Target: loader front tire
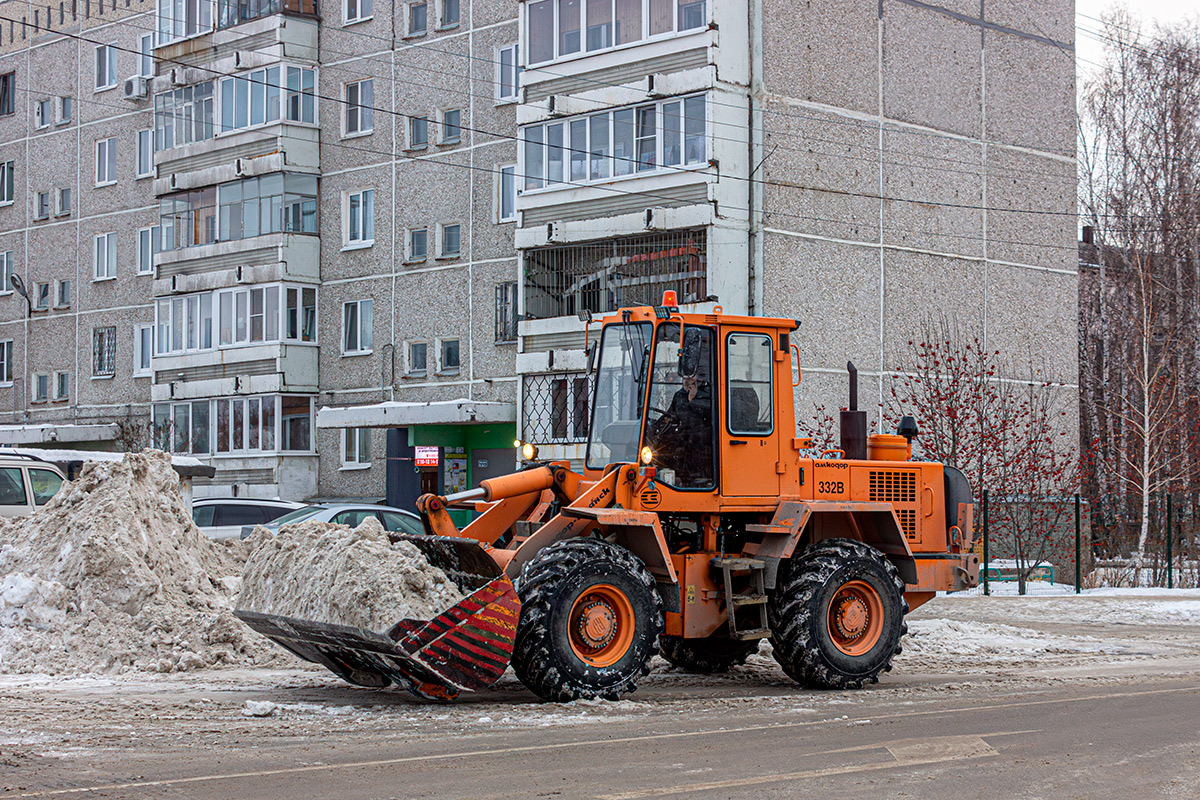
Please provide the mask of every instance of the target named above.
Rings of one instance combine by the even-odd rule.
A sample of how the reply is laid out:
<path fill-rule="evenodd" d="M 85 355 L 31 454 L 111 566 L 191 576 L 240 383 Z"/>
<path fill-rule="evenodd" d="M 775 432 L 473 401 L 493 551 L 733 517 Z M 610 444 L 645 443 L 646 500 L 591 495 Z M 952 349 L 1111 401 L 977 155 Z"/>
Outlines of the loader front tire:
<path fill-rule="evenodd" d="M 823 540 L 781 566 L 776 589 L 767 599 L 774 657 L 790 677 L 808 688 L 856 689 L 878 681 L 879 673 L 890 670 L 892 657 L 900 652 L 900 640 L 907 628 L 903 618 L 908 609 L 903 595 L 904 583 L 895 567 L 876 549 L 858 541 L 846 539 Z"/>
<path fill-rule="evenodd" d="M 526 687 L 545 700 L 567 702 L 582 698 L 616 699 L 635 690 L 637 680 L 649 672 L 649 661 L 657 651 L 657 638 L 663 627 L 662 603 L 653 578 L 641 560 L 630 551 L 607 541 L 588 538 L 559 542 L 538 552 L 522 569 L 516 586 L 522 602 L 512 662 L 516 675 Z"/>
<path fill-rule="evenodd" d="M 726 672 L 733 667 L 743 665 L 749 657 L 758 652 L 760 640 L 741 641 L 719 636 L 686 639 L 682 637 L 664 635 L 659 637 L 659 645 L 662 657 L 674 666 L 689 672 L 699 674 L 709 674 Z"/>

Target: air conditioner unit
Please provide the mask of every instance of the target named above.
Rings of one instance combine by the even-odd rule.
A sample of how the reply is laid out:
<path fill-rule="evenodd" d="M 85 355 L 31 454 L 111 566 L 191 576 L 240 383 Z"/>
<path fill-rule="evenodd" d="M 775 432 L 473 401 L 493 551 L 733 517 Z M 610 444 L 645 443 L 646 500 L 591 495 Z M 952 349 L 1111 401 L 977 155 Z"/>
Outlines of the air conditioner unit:
<path fill-rule="evenodd" d="M 146 78 L 142 76 L 134 76 L 125 80 L 123 88 L 123 97 L 128 100 L 140 99 L 146 97 L 148 93 L 148 82 Z"/>

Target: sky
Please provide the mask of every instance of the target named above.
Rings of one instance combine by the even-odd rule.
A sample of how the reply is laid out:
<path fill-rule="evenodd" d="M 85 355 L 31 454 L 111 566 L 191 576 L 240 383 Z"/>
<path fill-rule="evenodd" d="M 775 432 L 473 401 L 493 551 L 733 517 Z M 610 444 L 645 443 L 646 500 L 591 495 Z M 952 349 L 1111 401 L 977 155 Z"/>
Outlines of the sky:
<path fill-rule="evenodd" d="M 1135 0 L 1119 3 L 1112 0 L 1076 0 L 1076 54 L 1078 70 L 1081 77 L 1101 63 L 1103 58 L 1103 45 L 1094 34 L 1102 30 L 1102 24 L 1098 21 L 1105 12 L 1119 5 L 1124 5 L 1144 20 L 1143 31 L 1152 33 L 1152 22 L 1172 23 L 1200 21 L 1200 4 L 1195 0 Z"/>

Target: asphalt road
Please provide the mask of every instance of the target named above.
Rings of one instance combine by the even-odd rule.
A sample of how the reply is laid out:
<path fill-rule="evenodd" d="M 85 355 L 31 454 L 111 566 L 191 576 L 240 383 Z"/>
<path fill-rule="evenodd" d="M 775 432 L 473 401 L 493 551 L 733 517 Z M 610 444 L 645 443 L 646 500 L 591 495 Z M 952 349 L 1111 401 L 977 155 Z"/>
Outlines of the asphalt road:
<path fill-rule="evenodd" d="M 698 715 L 620 714 L 591 726 L 512 729 L 499 720 L 492 731 L 430 737 L 398 731 L 382 710 L 378 728 L 315 737 L 244 740 L 237 749 L 173 745 L 121 748 L 118 755 L 65 764 L 62 771 L 39 768 L 36 782 L 8 786 L 7 797 L 152 797 L 290 799 L 334 796 L 340 800 L 388 798 L 511 798 L 559 797 L 625 800 L 665 797 L 704 798 L 784 797 L 863 798 L 1087 798 L 1200 797 L 1200 688 L 1191 677 L 1154 681 L 1063 684 L 1036 690 L 979 686 L 963 690 L 932 684 L 903 696 L 889 690 L 865 691 L 845 714 L 780 713 L 777 696 L 725 697 L 724 712 Z"/>

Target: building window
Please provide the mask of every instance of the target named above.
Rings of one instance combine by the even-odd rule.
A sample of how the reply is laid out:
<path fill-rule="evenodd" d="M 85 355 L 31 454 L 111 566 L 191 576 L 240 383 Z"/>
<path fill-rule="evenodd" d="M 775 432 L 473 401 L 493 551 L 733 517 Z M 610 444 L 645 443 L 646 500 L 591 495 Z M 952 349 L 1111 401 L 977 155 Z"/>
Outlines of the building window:
<path fill-rule="evenodd" d="M 345 14 L 345 24 L 349 24 L 366 20 L 372 18 L 373 14 L 372 0 L 345 0 L 344 10 Z"/>
<path fill-rule="evenodd" d="M 517 323 L 518 291 L 516 282 L 506 282 L 497 285 L 495 293 L 495 343 L 510 343 L 517 341 Z"/>
<path fill-rule="evenodd" d="M 522 128 L 523 188 L 529 190 L 563 184 L 606 180 L 611 176 L 615 177 L 655 171 L 665 167 L 702 166 L 707 164 L 705 95 L 698 95 L 543 124 Z"/>
<path fill-rule="evenodd" d="M 592 396 L 591 380 L 587 374 L 567 373 L 544 375 L 526 375 L 523 380 L 522 404 L 523 436 L 537 442 L 573 443 L 586 441 L 589 421 L 589 407 Z"/>
<path fill-rule="evenodd" d="M 0 162 L 0 205 L 7 205 L 14 202 L 14 180 L 15 162 L 11 160 Z"/>
<path fill-rule="evenodd" d="M 356 192 L 352 192 L 347 195 L 346 206 L 346 241 L 348 246 L 368 246 L 374 243 L 374 190 L 363 190 Z"/>
<path fill-rule="evenodd" d="M 344 303 L 343 308 L 343 329 L 342 352 L 348 355 L 357 355 L 370 353 L 372 348 L 373 310 L 373 300 L 369 299 Z"/>
<path fill-rule="evenodd" d="M 441 28 L 448 28 L 458 25 L 460 21 L 460 5 L 459 0 L 442 0 Z"/>
<path fill-rule="evenodd" d="M 591 53 L 654 37 L 703 28 L 706 23 L 706 0 L 648 0 L 647 15 L 643 17 L 643 3 L 638 0 L 555 0 L 537 0 L 526 4 L 526 36 L 529 64 L 538 64 L 581 53 L 585 49 Z"/>
<path fill-rule="evenodd" d="M 15 354 L 14 347 L 14 343 L 11 339 L 4 341 L 0 341 L 0 383 L 10 386 L 13 382 Z"/>
<path fill-rule="evenodd" d="M 439 258 L 453 258 L 459 256 L 461 251 L 461 225 L 457 223 L 441 224 L 441 238 L 440 242 L 441 246 Z"/>
<path fill-rule="evenodd" d="M 49 127 L 52 121 L 51 112 L 51 99 L 43 99 L 35 102 L 34 109 L 34 126 L 39 129 Z"/>
<path fill-rule="evenodd" d="M 407 262 L 420 262 L 426 260 L 427 256 L 427 229 L 422 228 L 418 229 L 413 229 L 408 232 L 407 253 Z"/>
<path fill-rule="evenodd" d="M 154 131 L 150 129 L 137 131 L 136 138 L 137 178 L 151 177 L 153 171 L 153 139 Z"/>
<path fill-rule="evenodd" d="M 195 142 L 211 139 L 214 135 L 214 80 L 196 84 L 157 94 L 154 99 L 155 113 L 155 149 L 160 151 Z"/>
<path fill-rule="evenodd" d="M 408 21 L 407 36 L 413 36 L 425 35 L 427 29 L 427 5 L 424 1 L 417 3 L 410 3 L 408 7 Z"/>
<path fill-rule="evenodd" d="M 344 135 L 348 136 L 369 133 L 373 131 L 373 78 L 345 84 L 345 118 Z"/>
<path fill-rule="evenodd" d="M 57 284 L 56 300 L 55 305 L 56 308 L 66 308 L 71 305 L 72 285 L 71 280 L 60 280 Z"/>
<path fill-rule="evenodd" d="M 286 72 L 287 76 L 286 85 L 286 117 L 288 121 L 315 125 L 315 70 L 288 66 Z"/>
<path fill-rule="evenodd" d="M 66 216 L 70 214 L 72 209 L 72 189 L 69 187 L 63 187 L 58 190 L 56 202 L 56 208 L 55 212 L 57 216 Z"/>
<path fill-rule="evenodd" d="M 115 374 L 116 327 L 112 326 L 93 328 L 93 345 L 92 374 L 97 377 L 106 376 L 111 376 Z"/>
<path fill-rule="evenodd" d="M 73 98 L 69 96 L 62 96 L 57 99 L 56 110 L 56 124 L 60 125 L 69 123 L 73 116 Z"/>
<path fill-rule="evenodd" d="M 407 367 L 406 374 L 413 376 L 424 376 L 427 372 L 427 342 L 408 342 Z"/>
<path fill-rule="evenodd" d="M 50 305 L 51 289 L 51 284 L 48 282 L 35 284 L 35 296 L 33 306 L 35 310 L 44 310 L 48 309 Z"/>
<path fill-rule="evenodd" d="M 229 346 L 279 341 L 281 334 L 281 289 L 277 284 L 262 287 L 223 290 L 215 293 L 219 336 L 218 343 L 222 346 Z M 197 338 L 188 327 L 184 349 L 204 349 L 211 344 L 206 340 L 204 294 L 188 298 L 186 319 L 200 318 L 201 322 Z M 172 309 L 172 325 L 179 325 L 175 322 L 176 312 Z M 177 337 L 173 330 L 171 338 Z"/>
<path fill-rule="evenodd" d="M 101 91 L 113 88 L 117 85 L 117 44 L 95 46 L 95 91 Z"/>
<path fill-rule="evenodd" d="M 49 218 L 50 214 L 51 192 L 36 192 L 36 197 L 35 220 L 44 220 Z"/>
<path fill-rule="evenodd" d="M 301 288 L 289 286 L 286 291 L 285 326 L 284 337 L 286 341 L 309 342 L 316 342 L 316 289 L 311 287 Z"/>
<path fill-rule="evenodd" d="M 116 232 L 97 235 L 94 240 L 94 280 L 103 280 L 115 278 L 116 274 Z"/>
<path fill-rule="evenodd" d="M 97 140 L 95 146 L 95 183 L 96 187 L 114 184 L 117 180 L 116 165 L 116 137 Z"/>
<path fill-rule="evenodd" d="M 203 293 L 157 300 L 156 306 L 156 319 L 158 332 L 156 352 L 161 356 L 168 353 L 212 349 L 214 345 L 214 295 L 224 296 L 227 315 L 223 321 L 224 331 L 228 331 L 227 344 L 232 344 L 235 330 L 242 332 L 244 341 L 248 336 L 248 297 L 243 297 L 239 307 L 243 314 L 239 327 L 233 316 L 237 308 L 233 295 L 239 291 L 245 294 L 251 290 L 232 290 L 227 293 Z"/>
<path fill-rule="evenodd" d="M 451 109 L 443 111 L 442 120 L 442 143 L 456 143 L 460 141 L 461 135 L 461 109 Z"/>
<path fill-rule="evenodd" d="M 154 404 L 152 421 L 154 446 L 167 452 L 204 455 L 210 453 L 210 415 L 211 405 L 209 400 L 188 402 Z M 226 436 L 226 450 L 228 450 L 228 424 L 223 430 Z M 271 402 L 273 411 L 274 397 L 262 398 Z"/>
<path fill-rule="evenodd" d="M 409 146 L 410 149 L 420 149 L 428 146 L 428 117 L 420 116 L 422 117 L 410 117 Z"/>
<path fill-rule="evenodd" d="M 4 74 L 0 74 L 0 116 L 11 115 L 15 113 L 15 72 L 11 72 Z"/>
<path fill-rule="evenodd" d="M 342 444 L 342 466 L 352 468 L 369 467 L 371 458 L 370 453 L 370 438 L 371 430 L 367 428 L 350 428 L 341 430 Z"/>
<path fill-rule="evenodd" d="M 153 325 L 145 324 L 140 324 L 134 327 L 134 377 L 140 377 L 149 376 L 151 372 L 151 364 L 153 340 Z"/>
<path fill-rule="evenodd" d="M 139 70 L 138 74 L 143 77 L 150 78 L 154 76 L 155 72 L 155 65 L 153 53 L 154 45 L 154 34 L 144 34 L 139 37 Z"/>
<path fill-rule="evenodd" d="M 161 355 L 280 341 L 297 342 L 316 342 L 316 288 L 271 284 L 257 287 L 228 289 L 160 299 L 156 302 L 156 332 L 155 354 Z"/>
<path fill-rule="evenodd" d="M 65 371 L 60 371 L 55 373 L 55 382 L 54 401 L 64 401 L 69 399 L 70 393 L 70 373 Z"/>
<path fill-rule="evenodd" d="M 460 345 L 458 339 L 446 339 L 440 340 L 439 365 L 439 374 L 454 374 L 459 372 L 460 364 Z"/>
<path fill-rule="evenodd" d="M 499 222 L 511 222 L 516 220 L 516 165 L 503 165 L 498 168 L 498 183 L 497 218 Z"/>
<path fill-rule="evenodd" d="M 163 45 L 175 40 L 192 36 L 212 29 L 212 0 L 158 0 L 158 44 Z"/>
<path fill-rule="evenodd" d="M 277 232 L 316 233 L 316 211 L 317 177 L 312 175 L 275 173 L 257 178 L 249 178 L 220 185 L 215 191 L 211 188 L 165 196 L 160 199 L 161 250 L 167 251 L 224 241 L 238 240 Z"/>
<path fill-rule="evenodd" d="M 5 252 L 0 252 L 0 295 L 7 295 L 13 292 L 12 278 L 14 271 L 14 255 L 13 251 L 7 251 Z"/>
<path fill-rule="evenodd" d="M 32 376 L 32 401 L 36 403 L 43 403 L 48 401 L 50 384 L 50 378 L 49 374 L 43 373 L 37 373 Z"/>
<path fill-rule="evenodd" d="M 137 275 L 149 275 L 154 273 L 154 256 L 159 252 L 160 230 L 159 225 L 145 228 L 139 229 L 137 239 Z"/>
<path fill-rule="evenodd" d="M 518 57 L 519 51 L 517 44 L 498 49 L 496 58 L 497 66 L 496 82 L 497 86 L 497 101 L 509 101 L 516 100 L 518 95 L 520 68 Z"/>

